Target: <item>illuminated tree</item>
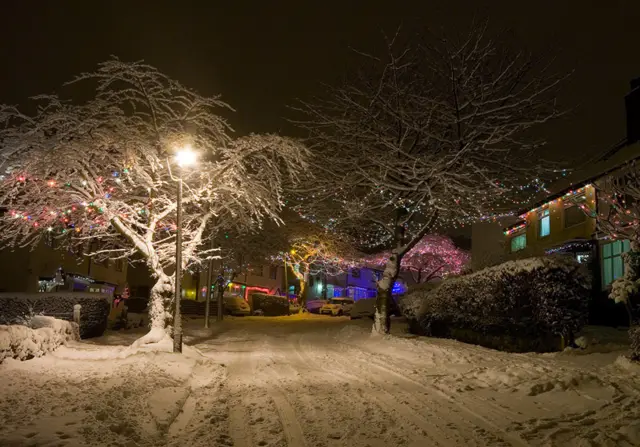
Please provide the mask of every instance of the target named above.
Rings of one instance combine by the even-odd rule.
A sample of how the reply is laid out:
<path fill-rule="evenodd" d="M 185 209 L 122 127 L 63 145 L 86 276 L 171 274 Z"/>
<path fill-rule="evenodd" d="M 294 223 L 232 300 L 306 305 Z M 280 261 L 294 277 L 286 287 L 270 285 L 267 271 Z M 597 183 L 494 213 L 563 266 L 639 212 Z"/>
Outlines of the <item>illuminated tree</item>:
<path fill-rule="evenodd" d="M 426 235 L 408 252 L 403 256 L 400 267 L 404 271 L 410 272 L 413 278 L 416 283 L 423 283 L 435 278 L 441 278 L 451 274 L 460 274 L 471 258 L 467 252 L 456 247 L 450 237 L 439 235 Z M 392 254 L 388 251 L 378 254 L 367 260 L 367 264 L 377 266 L 383 266 Z"/>
<path fill-rule="evenodd" d="M 182 177 L 184 185 L 182 237 L 184 268 L 195 266 L 217 255 L 217 247 L 211 248 L 208 238 L 226 227 L 251 228 L 266 220 L 278 220 L 284 183 L 296 180 L 306 166 L 306 150 L 294 141 L 272 135 L 254 135 L 234 140 L 228 135 L 230 128 L 218 112 L 230 108 L 217 97 L 203 97 L 150 66 L 140 63 L 127 63 L 114 59 L 101 64 L 96 72 L 81 75 L 67 87 L 95 88 L 93 95 L 85 103 L 69 102 L 54 96 L 37 97 L 37 112 L 31 117 L 7 106 L 0 108 L 0 152 L 4 175 L 0 185 L 0 200 L 7 211 L 0 219 L 0 238 L 7 247 L 32 247 L 47 238 L 56 239 L 61 247 L 74 247 L 86 256 L 116 259 L 139 255 L 156 278 L 151 294 L 150 313 L 152 331 L 139 342 L 154 342 L 164 337 L 172 301 L 176 227 L 176 176 Z M 196 168 L 181 169 L 173 163 L 173 151 L 188 144 L 199 154 Z"/>
<path fill-rule="evenodd" d="M 387 333 L 390 327 L 389 308 L 392 287 L 398 275 L 403 258 L 428 232 L 470 222 L 513 206 L 514 201 L 527 201 L 541 184 L 528 182 L 532 179 L 549 172 L 548 166 L 541 166 L 537 149 L 543 142 L 531 139 L 531 129 L 557 116 L 554 93 L 561 79 L 546 73 L 545 67 L 523 52 L 510 52 L 490 39 L 483 28 L 476 28 L 460 38 L 435 38 L 428 44 L 402 43 L 399 33 L 388 41 L 383 55 L 363 55 L 362 69 L 342 85 L 330 89 L 325 97 L 301 105 L 299 110 L 307 116 L 298 123 L 309 133 L 309 144 L 315 155 L 314 170 L 318 175 L 314 191 L 300 191 L 298 206 L 301 215 L 356 238 L 363 247 L 390 249 L 378 287 L 374 332 Z M 527 197 L 523 199 L 524 185 L 530 185 Z"/>
<path fill-rule="evenodd" d="M 291 240 L 289 250 L 283 254 L 291 265 L 294 273 L 300 284 L 300 303 L 302 308 L 306 305 L 307 297 L 307 286 L 310 276 L 320 275 L 327 276 L 336 276 L 342 274 L 359 265 L 361 261 L 360 256 L 351 246 L 332 234 L 317 228 L 316 231 L 302 235 L 294 235 Z"/>

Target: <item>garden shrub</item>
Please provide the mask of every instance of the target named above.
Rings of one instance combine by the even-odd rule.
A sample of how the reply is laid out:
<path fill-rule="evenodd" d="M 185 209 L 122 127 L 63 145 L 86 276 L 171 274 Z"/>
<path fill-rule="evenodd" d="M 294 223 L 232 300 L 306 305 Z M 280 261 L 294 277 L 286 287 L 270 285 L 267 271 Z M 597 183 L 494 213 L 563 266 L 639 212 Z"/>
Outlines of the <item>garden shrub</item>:
<path fill-rule="evenodd" d="M 265 316 L 276 316 L 289 315 L 289 302 L 287 298 L 283 296 L 271 295 L 260 293 L 254 293 L 249 296 L 249 302 L 251 307 L 251 311 L 261 310 Z"/>
<path fill-rule="evenodd" d="M 407 300 L 412 302 L 411 308 L 420 307 L 413 318 L 409 314 L 411 330 L 426 335 L 455 338 L 509 351 L 550 351 L 559 348 L 560 343 L 554 342 L 561 337 L 568 341 L 587 323 L 591 288 L 590 273 L 573 259 L 565 256 L 553 256 L 511 261 L 470 274 L 447 279 L 434 289 L 422 288 L 410 293 Z"/>

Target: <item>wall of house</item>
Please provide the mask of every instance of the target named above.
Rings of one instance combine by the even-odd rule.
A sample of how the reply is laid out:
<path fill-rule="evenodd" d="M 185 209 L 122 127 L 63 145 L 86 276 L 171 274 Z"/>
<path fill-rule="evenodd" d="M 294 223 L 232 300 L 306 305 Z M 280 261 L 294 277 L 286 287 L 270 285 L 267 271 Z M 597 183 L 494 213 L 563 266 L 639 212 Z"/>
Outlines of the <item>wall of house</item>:
<path fill-rule="evenodd" d="M 275 294 L 283 293 L 283 277 L 284 267 L 279 265 L 275 265 L 272 271 L 270 265 L 253 266 L 253 271 L 245 274 L 237 275 L 230 284 L 229 290 L 242 294 L 246 288 L 257 287 L 261 289 L 268 289 L 268 293 Z M 186 272 L 183 277 L 182 286 L 182 292 L 183 298 L 201 301 L 206 299 L 206 291 L 208 276 L 208 270 L 204 269 L 196 272 Z M 136 271 L 136 278 L 130 277 L 131 284 L 141 284 L 136 287 L 132 286 L 134 290 L 146 290 L 147 284 L 154 285 L 148 272 L 146 273 L 147 279 L 145 279 L 145 272 Z M 217 278 L 220 269 L 219 264 L 214 262 L 212 280 L 213 283 Z"/>
<path fill-rule="evenodd" d="M 506 253 L 520 256 L 524 255 L 531 256 L 544 255 L 546 250 L 573 239 L 591 239 L 596 232 L 596 218 L 587 216 L 582 223 L 567 227 L 565 220 L 565 202 L 569 196 L 564 196 L 546 204 L 540 208 L 529 212 L 525 215 L 526 228 L 505 237 L 504 249 Z M 548 235 L 541 237 L 539 212 L 548 208 L 550 219 L 550 231 Z M 594 186 L 588 185 L 585 189 L 586 205 L 592 213 L 596 211 L 596 194 Z M 526 232 L 527 247 L 521 252 L 511 253 L 511 240 Z"/>
<path fill-rule="evenodd" d="M 127 272 L 127 263 L 123 262 L 119 264 L 121 271 L 117 270 L 115 261 L 109 261 L 99 264 L 83 256 L 74 254 L 66 250 L 56 250 L 43 242 L 32 250 L 24 248 L 12 251 L 7 249 L 0 251 L 0 262 L 3 267 L 0 271 L 0 290 L 8 292 L 20 292 L 37 293 L 39 286 L 38 282 L 40 277 L 54 277 L 58 269 L 62 268 L 65 273 L 71 273 L 92 278 L 98 281 L 108 282 L 123 287 L 126 282 Z"/>
<path fill-rule="evenodd" d="M 507 241 L 504 234 L 504 229 L 506 222 L 500 221 L 496 222 L 477 222 L 472 225 L 471 265 L 474 270 L 497 264 L 506 260 L 505 247 Z"/>
<path fill-rule="evenodd" d="M 365 268 L 362 268 L 349 271 L 340 275 L 331 276 L 317 275 L 310 279 L 308 300 L 322 299 L 324 295 L 324 288 L 327 287 L 327 299 L 334 296 L 333 291 L 337 289 L 341 296 L 346 296 L 348 288 L 356 288 L 360 289 L 359 295 L 364 295 L 366 290 L 369 296 L 374 296 L 377 292 L 377 286 L 378 274 L 382 274 L 380 270 Z M 406 287 L 406 285 L 412 283 L 411 275 L 402 271 L 398 278 L 397 282 L 403 285 L 403 291 Z"/>

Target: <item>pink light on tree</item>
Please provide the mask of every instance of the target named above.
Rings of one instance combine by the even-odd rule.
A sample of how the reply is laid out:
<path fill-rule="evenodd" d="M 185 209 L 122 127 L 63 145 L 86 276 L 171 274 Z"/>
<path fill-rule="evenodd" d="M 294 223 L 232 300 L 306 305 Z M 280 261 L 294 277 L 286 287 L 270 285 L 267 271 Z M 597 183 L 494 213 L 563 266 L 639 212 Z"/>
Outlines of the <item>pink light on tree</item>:
<path fill-rule="evenodd" d="M 442 277 L 452 274 L 459 274 L 470 259 L 469 253 L 455 246 L 451 238 L 441 235 L 426 235 L 403 257 L 400 266 L 401 270 L 411 272 L 413 278 L 416 283 L 423 283 L 435 278 Z M 371 259 L 367 261 L 368 264 L 378 266 L 384 266 L 391 253 L 387 251 L 375 255 Z"/>

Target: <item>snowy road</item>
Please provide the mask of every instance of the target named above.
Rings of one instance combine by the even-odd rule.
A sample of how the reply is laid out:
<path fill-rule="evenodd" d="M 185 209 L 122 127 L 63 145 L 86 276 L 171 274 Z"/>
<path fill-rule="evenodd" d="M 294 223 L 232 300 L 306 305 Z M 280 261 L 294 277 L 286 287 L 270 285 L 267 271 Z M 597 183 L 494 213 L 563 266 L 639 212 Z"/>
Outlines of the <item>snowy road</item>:
<path fill-rule="evenodd" d="M 106 344 L 128 344 L 137 334 L 117 333 L 94 343 L 62 348 L 51 357 L 0 366 L 2 414 L 6 422 L 0 429 L 0 445 L 148 445 L 309 446 L 352 446 L 613 445 L 640 445 L 640 368 L 617 359 L 624 351 L 588 355 L 554 354 L 506 354 L 448 340 L 395 337 L 371 339 L 366 321 L 351 322 L 347 319 L 310 316 L 274 319 L 252 318 L 230 320 L 210 331 L 194 328 L 187 330 L 186 342 L 198 349 L 180 358 L 167 353 L 142 353 L 120 359 L 86 360 L 88 356 L 100 357 L 120 348 Z"/>

